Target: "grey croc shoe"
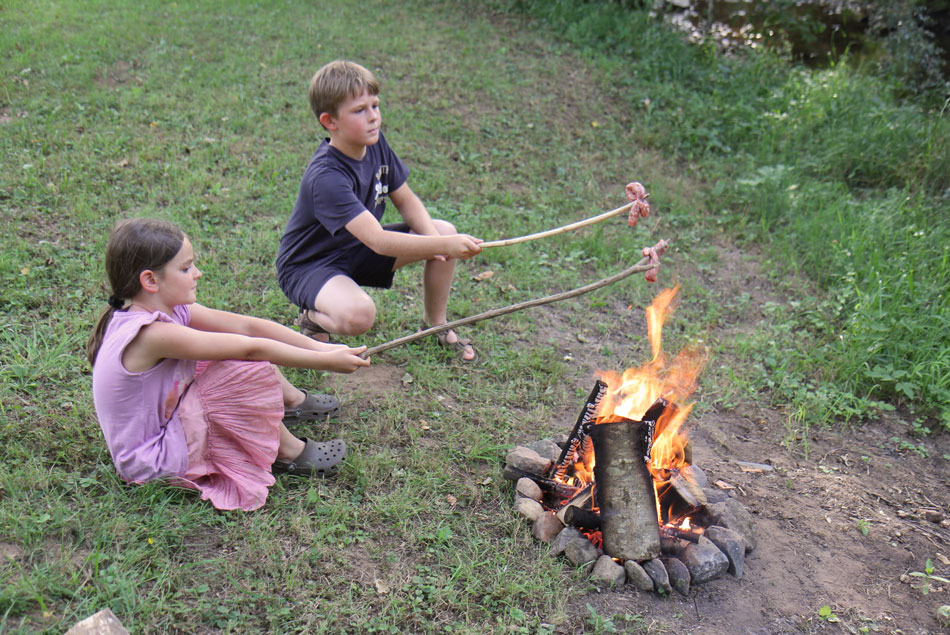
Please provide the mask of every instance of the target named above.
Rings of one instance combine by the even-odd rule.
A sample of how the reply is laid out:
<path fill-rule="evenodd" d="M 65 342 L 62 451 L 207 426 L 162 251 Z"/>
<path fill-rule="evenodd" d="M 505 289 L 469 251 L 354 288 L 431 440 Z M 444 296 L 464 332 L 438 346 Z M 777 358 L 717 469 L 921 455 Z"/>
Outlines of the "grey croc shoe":
<path fill-rule="evenodd" d="M 337 414 L 340 408 L 340 402 L 335 396 L 323 394 L 313 394 L 304 389 L 305 399 L 299 405 L 285 409 L 283 420 L 284 425 L 299 422 L 317 420 L 324 420 Z"/>
<path fill-rule="evenodd" d="M 291 461 L 276 460 L 272 466 L 272 473 L 277 474 L 286 474 L 309 477 L 316 476 L 333 476 L 338 472 L 339 466 L 346 456 L 346 444 L 341 440 L 334 440 L 326 442 L 318 442 L 304 438 L 305 448 L 297 458 Z"/>

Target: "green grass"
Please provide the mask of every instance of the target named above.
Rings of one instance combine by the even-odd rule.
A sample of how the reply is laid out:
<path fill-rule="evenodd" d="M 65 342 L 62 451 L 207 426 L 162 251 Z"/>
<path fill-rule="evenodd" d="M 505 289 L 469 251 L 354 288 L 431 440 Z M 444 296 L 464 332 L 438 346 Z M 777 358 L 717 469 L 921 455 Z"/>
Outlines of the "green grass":
<path fill-rule="evenodd" d="M 150 214 L 179 222 L 194 242 L 204 276 L 198 298 L 205 304 L 288 322 L 295 314 L 276 285 L 273 260 L 304 167 L 321 135 L 305 101 L 307 81 L 319 65 L 342 56 L 363 62 L 380 75 L 386 136 L 412 170 L 411 184 L 435 214 L 484 239 L 509 237 L 569 222 L 619 205 L 622 185 L 633 176 L 647 184 L 658 213 L 630 236 L 605 226 L 521 248 L 497 249 L 460 266 L 450 314 L 459 317 L 566 289 L 613 273 L 639 257 L 638 248 L 666 235 L 676 240 L 665 273 L 686 265 L 705 275 L 720 265 L 708 242 L 722 231 L 764 245 L 776 286 L 787 283 L 792 302 L 766 306 L 762 328 L 715 347 L 737 363 L 704 381 L 719 407 L 733 407 L 760 395 L 809 426 L 835 417 L 866 416 L 885 403 L 911 406 L 929 418 L 948 405 L 947 317 L 947 117 L 889 96 L 886 84 L 839 68 L 813 74 L 794 70 L 772 55 L 724 60 L 707 47 L 690 47 L 659 25 L 635 13 L 624 30 L 613 29 L 619 16 L 587 3 L 581 16 L 565 1 L 548 3 L 552 24 L 445 3 L 236 3 L 178 1 L 149 7 L 89 0 L 75 3 L 10 1 L 0 9 L 0 215 L 7 229 L 0 250 L 0 547 L 12 556 L 0 562 L 0 631 L 56 632 L 108 605 L 133 631 L 549 633 L 551 623 L 569 629 L 656 631 L 644 618 L 587 608 L 588 583 L 548 554 L 510 510 L 510 489 L 501 479 L 500 462 L 510 445 L 564 430 L 591 384 L 592 374 L 564 360 L 562 332 L 588 334 L 593 365 L 620 371 L 647 356 L 638 312 L 657 289 L 632 283 L 470 328 L 487 361 L 469 369 L 428 343 L 395 349 L 379 361 L 413 380 L 371 402 L 346 393 L 345 422 L 312 432 L 341 435 L 355 449 L 340 478 L 327 482 L 279 480 L 263 510 L 250 514 L 218 513 L 189 493 L 158 484 L 129 488 L 115 474 L 93 411 L 83 344 L 106 298 L 101 260 L 107 233 L 117 218 Z M 749 294 L 724 299 L 695 279 L 683 279 L 684 298 L 666 346 L 673 351 L 753 307 Z M 371 345 L 414 331 L 422 308 L 418 270 L 399 271 L 393 292 L 374 292 L 381 319 L 363 342 Z M 325 374 L 292 371 L 291 380 L 318 389 L 329 381 Z M 471 275 L 494 270 L 491 283 L 476 283 Z M 811 410 L 817 396 L 830 408 Z"/>

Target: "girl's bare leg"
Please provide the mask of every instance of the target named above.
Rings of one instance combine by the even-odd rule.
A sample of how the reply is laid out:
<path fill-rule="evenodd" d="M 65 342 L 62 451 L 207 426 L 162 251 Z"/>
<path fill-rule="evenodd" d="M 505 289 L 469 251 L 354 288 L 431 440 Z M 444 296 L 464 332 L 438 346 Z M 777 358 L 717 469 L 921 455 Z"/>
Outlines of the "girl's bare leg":
<path fill-rule="evenodd" d="M 277 367 L 275 367 L 276 374 L 282 388 L 283 400 L 285 407 L 294 407 L 302 403 L 306 396 L 303 392 L 291 384 L 283 375 Z M 295 458 L 296 456 L 290 458 Z"/>
<path fill-rule="evenodd" d="M 280 426 L 280 438 L 277 456 L 278 459 L 288 461 L 295 459 L 303 452 L 305 446 L 305 442 L 291 433 L 282 423 Z"/>

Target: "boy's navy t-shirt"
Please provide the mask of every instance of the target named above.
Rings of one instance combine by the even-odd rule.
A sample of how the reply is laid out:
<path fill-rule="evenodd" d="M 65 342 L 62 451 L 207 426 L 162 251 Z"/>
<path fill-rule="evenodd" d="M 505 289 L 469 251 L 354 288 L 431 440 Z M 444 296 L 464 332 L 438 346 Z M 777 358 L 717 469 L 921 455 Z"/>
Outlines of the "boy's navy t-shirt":
<path fill-rule="evenodd" d="M 328 255 L 355 246 L 360 241 L 345 229 L 346 224 L 365 210 L 370 211 L 378 221 L 382 219 L 387 195 L 404 184 L 409 172 L 380 133 L 378 143 L 366 147 L 366 153 L 362 159 L 354 160 L 330 145 L 327 138 L 321 143 L 304 172 L 296 203 L 281 240 L 276 264 L 279 271 L 319 260 Z"/>

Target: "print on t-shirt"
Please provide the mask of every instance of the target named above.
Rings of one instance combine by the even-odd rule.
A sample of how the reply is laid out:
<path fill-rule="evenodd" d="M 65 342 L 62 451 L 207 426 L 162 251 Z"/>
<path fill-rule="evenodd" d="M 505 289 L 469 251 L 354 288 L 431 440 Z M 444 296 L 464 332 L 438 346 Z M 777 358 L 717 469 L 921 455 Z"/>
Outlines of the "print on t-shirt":
<path fill-rule="evenodd" d="M 388 193 L 388 185 L 384 185 L 382 182 L 382 176 L 388 174 L 389 169 L 388 165 L 381 165 L 375 176 L 375 191 L 374 208 L 379 206 Z"/>

